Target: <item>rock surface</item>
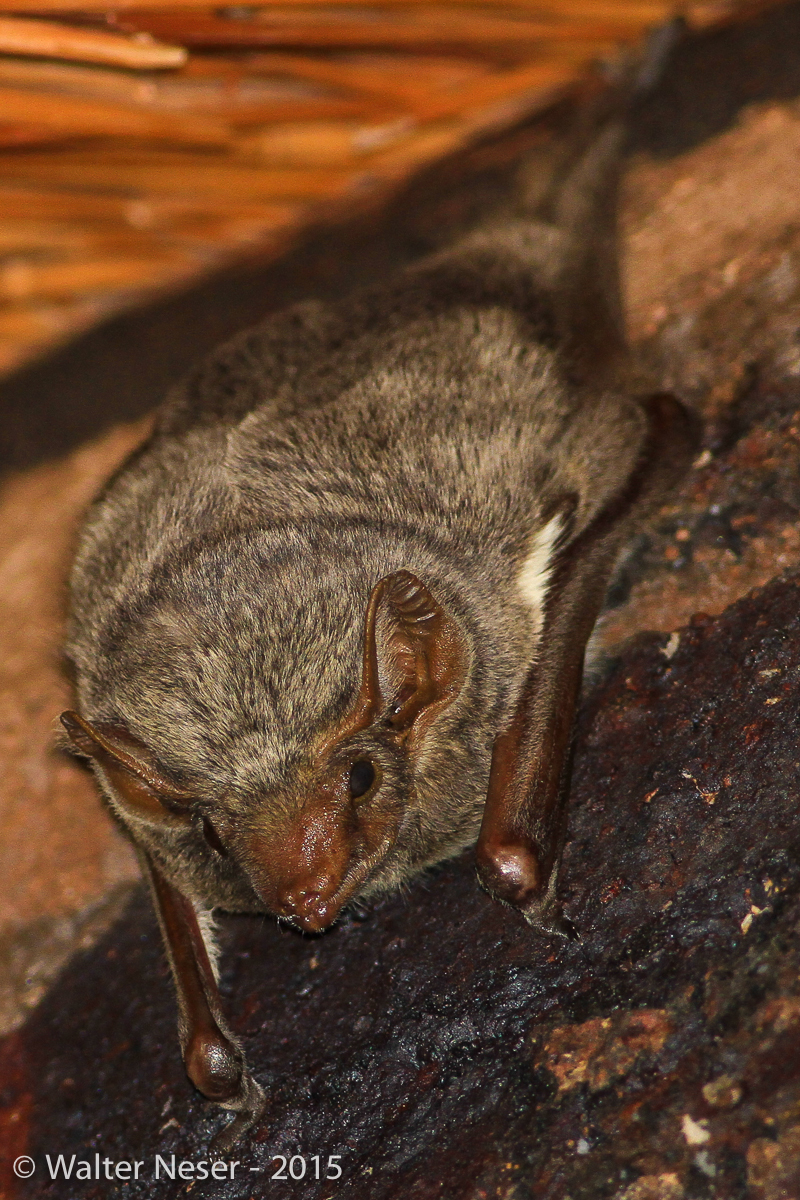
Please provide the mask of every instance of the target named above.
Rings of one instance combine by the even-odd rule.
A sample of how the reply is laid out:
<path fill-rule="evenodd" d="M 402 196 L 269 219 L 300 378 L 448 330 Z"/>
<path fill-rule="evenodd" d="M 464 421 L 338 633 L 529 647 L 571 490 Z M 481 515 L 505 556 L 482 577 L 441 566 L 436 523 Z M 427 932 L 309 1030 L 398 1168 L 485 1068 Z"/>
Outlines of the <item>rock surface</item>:
<path fill-rule="evenodd" d="M 78 519 L 103 480 L 142 435 L 142 422 L 135 427 L 122 427 L 62 462 L 46 465 L 3 482 L 0 497 L 0 829 L 0 1034 L 10 1030 L 39 998 L 57 968 L 87 933 L 103 927 L 103 914 L 113 915 L 120 887 L 139 877 L 134 855 L 101 808 L 85 771 L 53 748 L 57 714 L 70 703 L 70 691 L 61 660 L 62 624 L 66 581 Z"/>
<path fill-rule="evenodd" d="M 223 928 L 226 997 L 257 1074 L 270 1091 L 271 1105 L 232 1182 L 153 1179 L 155 1153 L 199 1162 L 221 1118 L 190 1091 L 178 1057 L 171 989 L 147 896 L 130 890 L 135 868 L 80 769 L 46 751 L 53 718 L 67 697 L 57 661 L 62 583 L 78 510 L 139 433 L 121 429 L 69 458 L 8 480 L 3 494 L 0 755 L 6 779 L 0 798 L 0 1027 L 13 1028 L 75 947 L 83 947 L 24 1026 L 0 1044 L 0 1197 L 259 1196 L 552 1200 L 796 1200 L 800 1195 L 800 809 L 797 802 L 800 575 L 775 583 L 726 610 L 750 589 L 800 565 L 800 197 L 795 181 L 800 115 L 790 101 L 754 106 L 729 130 L 668 160 L 638 157 L 629 175 L 625 213 L 631 328 L 653 375 L 691 401 L 708 419 L 704 449 L 687 481 L 634 549 L 600 629 L 607 660 L 582 708 L 572 821 L 560 889 L 583 937 L 579 945 L 544 942 L 478 892 L 468 857 L 320 939 L 301 938 L 255 919 L 227 919 Z M 139 1182 L 49 1180 L 46 1154 L 144 1162 Z M 339 1159 L 342 1180 L 270 1181 L 272 1154 Z M 433 227 L 458 223 L 473 200 L 461 194 L 417 214 L 418 250 Z M 9 1163 L 23 1152 L 33 1154 L 38 1171 L 27 1183 L 14 1177 Z M 753 60 L 725 59 L 736 86 L 746 87 Z M 508 147 L 484 147 L 472 163 L 508 162 Z M 127 895 L 130 907 L 109 930 Z"/>
<path fill-rule="evenodd" d="M 248 1197 L 265 1193 L 279 1155 L 340 1159 L 342 1179 L 283 1183 L 279 1195 L 376 1200 L 404 1197 L 660 1200 L 706 1196 L 779 1200 L 800 1182 L 800 808 L 797 797 L 800 679 L 800 577 L 793 576 L 739 602 L 717 619 L 699 618 L 676 637 L 643 634 L 592 693 L 581 714 L 569 841 L 559 888 L 582 938 L 578 944 L 540 938 L 477 890 L 469 855 L 326 936 L 301 937 L 254 918 L 227 919 L 223 924 L 224 991 L 252 1065 L 271 1097 L 264 1123 L 241 1151 L 235 1179 L 202 1184 L 154 1178 L 156 1155 L 199 1163 L 221 1118 L 189 1090 L 178 1057 L 169 982 L 147 898 L 138 893 L 126 916 L 95 949 L 76 958 L 24 1028 L 6 1042 L 7 1127 L 37 1164 L 37 1174 L 10 1196 L 42 1197 L 181 1196 Z M 137 1159 L 145 1163 L 138 1183 L 50 1181 L 46 1154 L 94 1161 L 95 1153 L 114 1162 Z"/>
<path fill-rule="evenodd" d="M 667 159 L 639 152 L 626 180 L 622 222 L 630 329 L 655 379 L 674 389 L 710 419 L 705 454 L 681 491 L 637 548 L 601 628 L 601 644 L 611 648 L 642 627 L 673 631 L 697 610 L 715 613 L 780 570 L 800 565 L 797 411 L 800 398 L 800 193 L 794 178 L 800 138 L 800 109 L 790 101 L 757 105 L 721 134 Z M 133 854 L 105 816 L 86 771 L 51 750 L 57 715 L 70 697 L 59 659 L 66 572 L 80 512 L 101 483 L 142 435 L 144 425 L 122 426 L 60 460 L 5 479 L 0 490 L 0 755 L 4 779 L 0 806 L 0 1034 L 14 1027 L 86 927 L 97 928 L 97 915 L 114 890 L 137 877 Z M 475 150 L 402 198 L 356 259 L 353 230 L 325 236 L 325 248 L 248 283 L 249 309 L 239 311 L 231 298 L 232 281 L 216 281 L 218 319 L 256 319 L 256 291 L 263 309 L 312 291 L 333 294 L 440 242 L 508 193 L 515 160 L 540 134 L 527 128 Z M 660 112 L 668 127 L 651 133 L 651 143 L 670 146 L 709 110 L 715 128 L 735 118 L 735 102 L 717 114 L 723 88 L 733 89 L 732 102 L 764 90 L 765 67 L 800 38 L 800 4 L 751 27 L 689 42 L 665 81 L 666 97 L 640 116 L 646 130 Z M 87 411 L 76 411 L 78 393 L 99 359 L 97 333 L 74 351 L 70 429 L 119 403 L 113 376 L 125 372 L 118 328 L 105 352 L 113 357 Z M 175 339 L 174 358 L 197 352 L 196 337 L 183 328 L 193 309 L 188 298 L 146 318 L 137 357 L 159 362 L 164 340 Z M 791 81 L 786 52 L 774 71 L 774 90 L 787 92 Z M 7 383 L 0 390 L 11 411 L 26 398 Z M 206 311 L 196 335 L 222 334 Z M 44 380 L 37 375 L 26 400 L 38 406 Z M 50 384 L 60 389 L 66 367 L 61 361 Z M 800 91 L 800 62 L 795 54 L 795 86 Z M 134 317 L 125 337 L 136 345 Z M 126 389 L 136 373 L 128 366 Z"/>

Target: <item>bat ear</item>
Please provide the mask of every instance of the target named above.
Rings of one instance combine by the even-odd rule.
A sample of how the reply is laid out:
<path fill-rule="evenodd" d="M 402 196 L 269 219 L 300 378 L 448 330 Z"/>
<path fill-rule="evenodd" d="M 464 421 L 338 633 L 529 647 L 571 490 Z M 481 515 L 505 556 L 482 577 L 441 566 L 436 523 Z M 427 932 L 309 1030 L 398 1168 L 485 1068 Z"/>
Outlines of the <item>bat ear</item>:
<path fill-rule="evenodd" d="M 465 638 L 457 623 L 416 576 L 404 569 L 382 579 L 372 591 L 366 615 L 362 685 L 359 702 L 363 715 L 370 723 L 389 708 L 389 724 L 402 736 L 411 731 L 419 732 L 456 697 L 465 679 L 469 657 Z"/>
<path fill-rule="evenodd" d="M 91 724 L 74 711 L 68 710 L 61 714 L 60 720 L 77 752 L 93 760 L 107 780 L 124 813 L 147 824 L 178 827 L 187 823 L 188 807 L 193 797 L 165 778 L 154 765 L 152 756 L 147 747 L 123 728 L 102 724 Z"/>

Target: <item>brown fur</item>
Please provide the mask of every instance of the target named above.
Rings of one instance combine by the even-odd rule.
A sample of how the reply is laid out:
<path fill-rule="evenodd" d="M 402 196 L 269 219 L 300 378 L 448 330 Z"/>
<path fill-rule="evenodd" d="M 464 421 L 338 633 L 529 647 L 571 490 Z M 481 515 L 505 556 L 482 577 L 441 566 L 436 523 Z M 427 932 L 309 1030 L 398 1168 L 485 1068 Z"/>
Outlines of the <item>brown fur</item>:
<path fill-rule="evenodd" d="M 555 901 L 556 871 L 564 836 L 571 722 L 585 646 L 615 562 L 636 524 L 685 465 L 693 441 L 680 406 L 668 397 L 641 404 L 618 383 L 622 346 L 611 223 L 622 129 L 611 120 L 580 157 L 544 210 L 482 228 L 453 248 L 334 308 L 303 304 L 236 339 L 205 364 L 165 405 L 152 439 L 110 483 L 88 516 L 73 571 L 69 653 L 76 667 L 80 713 L 64 720 L 79 751 L 91 757 L 105 793 L 149 863 L 178 986 L 182 1039 L 192 1078 L 209 1095 L 252 1121 L 261 1096 L 221 1015 L 191 906 L 273 912 L 307 929 L 325 928 L 348 901 L 385 891 L 476 841 L 483 825 L 478 860 L 483 884 L 543 929 L 563 927 Z"/>

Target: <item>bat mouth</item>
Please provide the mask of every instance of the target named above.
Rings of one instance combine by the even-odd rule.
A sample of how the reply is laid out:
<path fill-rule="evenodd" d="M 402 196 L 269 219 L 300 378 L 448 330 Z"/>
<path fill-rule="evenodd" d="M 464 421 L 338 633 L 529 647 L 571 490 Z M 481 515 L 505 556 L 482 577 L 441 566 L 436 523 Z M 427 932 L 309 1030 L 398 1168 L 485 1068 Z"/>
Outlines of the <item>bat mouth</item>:
<path fill-rule="evenodd" d="M 326 895 L 310 891 L 294 897 L 278 905 L 280 918 L 304 932 L 321 933 L 333 926 L 349 903 L 357 899 L 364 885 L 375 875 L 394 845 L 396 838 L 389 835 L 366 857 L 352 864 L 335 890 Z"/>

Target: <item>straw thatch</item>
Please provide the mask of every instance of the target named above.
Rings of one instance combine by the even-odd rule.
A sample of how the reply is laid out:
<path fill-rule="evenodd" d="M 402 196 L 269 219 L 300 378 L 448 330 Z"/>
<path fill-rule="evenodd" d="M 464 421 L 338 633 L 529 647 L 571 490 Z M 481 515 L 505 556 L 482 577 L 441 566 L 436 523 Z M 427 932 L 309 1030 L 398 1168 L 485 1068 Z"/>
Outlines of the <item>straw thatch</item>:
<path fill-rule="evenodd" d="M 412 171 L 484 133 L 545 109 L 584 78 L 598 61 L 607 61 L 676 14 L 696 28 L 740 18 L 771 2 L 635 0 L 509 0 L 471 4 L 456 0 L 384 0 L 374 8 L 344 0 L 219 8 L 191 0 L 122 1 L 109 10 L 107 0 L 81 0 L 80 12 L 49 0 L 14 0 L 13 15 L 0 16 L 0 371 L 8 371 L 43 349 L 157 290 L 176 286 L 238 256 L 270 254 L 287 245 L 308 222 L 375 204 Z"/>

